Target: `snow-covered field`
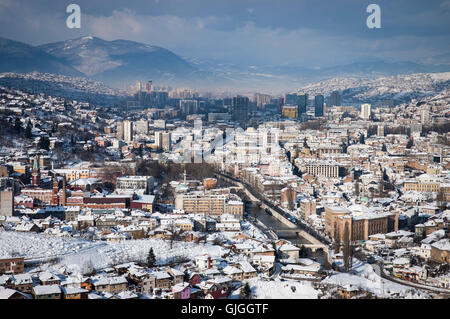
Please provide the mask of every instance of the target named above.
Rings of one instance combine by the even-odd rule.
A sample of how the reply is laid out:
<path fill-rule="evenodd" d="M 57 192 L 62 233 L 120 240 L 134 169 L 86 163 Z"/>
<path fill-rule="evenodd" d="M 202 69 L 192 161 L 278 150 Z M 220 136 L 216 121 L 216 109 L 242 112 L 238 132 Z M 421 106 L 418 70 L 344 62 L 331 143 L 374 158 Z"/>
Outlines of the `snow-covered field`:
<path fill-rule="evenodd" d="M 174 242 L 171 250 L 170 247 L 170 242 L 160 239 L 142 239 L 140 240 L 130 240 L 113 243 L 106 243 L 102 246 L 93 248 L 85 251 L 62 258 L 57 266 L 63 266 L 74 272 L 79 272 L 85 263 L 90 260 L 95 268 L 99 269 L 122 263 L 133 261 L 145 261 L 151 247 L 153 248 L 158 264 L 164 264 L 178 257 L 193 259 L 197 256 L 207 254 L 212 257 L 219 257 L 228 252 L 223 247 L 210 244 L 201 244 L 181 242 Z"/>
<path fill-rule="evenodd" d="M 249 283 L 252 293 L 253 298 L 262 299 L 317 299 L 319 291 L 312 287 L 311 283 L 306 281 L 300 281 L 288 280 L 282 281 L 276 278 L 274 281 L 264 280 L 258 279 L 256 278 L 249 281 Z"/>
<path fill-rule="evenodd" d="M 97 242 L 74 238 L 65 238 L 48 236 L 43 234 L 24 233 L 0 231 L 0 256 L 11 256 L 11 254 L 25 257 L 27 259 L 34 259 L 48 257 L 62 257 L 55 267 L 64 267 L 69 270 L 76 272 L 80 271 L 86 262 L 91 261 L 95 269 L 101 269 L 112 265 L 131 261 L 145 261 L 149 250 L 153 248 L 158 263 L 163 264 L 177 257 L 186 257 L 190 259 L 203 254 L 208 254 L 212 257 L 219 257 L 227 251 L 220 246 L 208 244 L 201 244 L 181 242 L 174 242 L 171 250 L 170 247 L 170 242 L 159 239 L 128 240 L 115 243 Z"/>
<path fill-rule="evenodd" d="M 94 246 L 98 245 L 98 243 L 78 238 L 69 238 L 49 236 L 44 234 L 14 232 L 10 231 L 0 231 L 0 257 L 18 256 L 22 256 L 27 259 L 31 259 L 51 257 L 56 257 L 63 254 L 75 253 Z"/>
<path fill-rule="evenodd" d="M 414 288 L 398 284 L 394 282 L 383 279 L 375 270 L 371 265 L 358 261 L 353 266 L 352 273 L 337 273 L 330 276 L 323 280 L 322 283 L 333 284 L 341 286 L 350 285 L 370 292 L 379 297 L 385 298 L 392 297 L 394 293 L 399 297 L 412 299 L 413 298 L 426 298 L 429 296 L 421 292 Z"/>

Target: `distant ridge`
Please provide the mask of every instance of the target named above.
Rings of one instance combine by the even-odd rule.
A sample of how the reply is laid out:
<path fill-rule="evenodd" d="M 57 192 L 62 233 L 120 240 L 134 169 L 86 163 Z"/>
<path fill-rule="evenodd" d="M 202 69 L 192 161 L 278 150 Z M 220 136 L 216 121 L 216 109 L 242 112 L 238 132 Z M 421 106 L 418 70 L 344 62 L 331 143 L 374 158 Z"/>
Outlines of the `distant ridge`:
<path fill-rule="evenodd" d="M 72 76 L 84 76 L 84 73 L 78 71 L 69 64 L 67 64 L 63 61 L 52 55 L 47 53 L 40 49 L 21 42 L 19 42 L 3 38 L 0 38 L 0 72 L 5 72 L 26 73 L 36 71 L 44 73 L 51 73 Z"/>

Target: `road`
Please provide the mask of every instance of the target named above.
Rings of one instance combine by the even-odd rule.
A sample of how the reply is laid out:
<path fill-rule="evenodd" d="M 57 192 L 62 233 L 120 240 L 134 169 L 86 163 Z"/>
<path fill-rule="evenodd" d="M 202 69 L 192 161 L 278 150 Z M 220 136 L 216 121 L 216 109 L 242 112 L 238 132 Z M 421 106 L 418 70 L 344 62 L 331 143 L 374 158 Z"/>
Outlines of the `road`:
<path fill-rule="evenodd" d="M 450 297 L 450 290 L 448 289 L 435 287 L 407 281 L 390 275 L 386 273 L 382 266 L 378 264 L 373 264 L 374 269 L 375 269 L 377 274 L 378 274 L 383 278 L 390 281 L 403 285 L 409 286 L 418 289 L 426 290 L 434 293 L 443 294 L 447 297 L 446 298 Z"/>
<path fill-rule="evenodd" d="M 240 180 L 226 174 L 216 171 L 215 173 L 220 177 L 227 179 L 241 186 L 246 193 L 252 201 L 259 202 L 265 205 L 271 210 L 276 212 L 292 223 L 295 223 L 297 231 L 301 232 L 301 231 L 305 232 L 311 236 L 319 243 L 330 246 L 331 242 L 319 234 L 313 229 L 307 226 L 307 225 L 296 219 L 293 221 L 291 215 L 287 214 L 284 210 L 277 206 L 273 204 L 261 195 L 261 194 L 246 183 Z"/>

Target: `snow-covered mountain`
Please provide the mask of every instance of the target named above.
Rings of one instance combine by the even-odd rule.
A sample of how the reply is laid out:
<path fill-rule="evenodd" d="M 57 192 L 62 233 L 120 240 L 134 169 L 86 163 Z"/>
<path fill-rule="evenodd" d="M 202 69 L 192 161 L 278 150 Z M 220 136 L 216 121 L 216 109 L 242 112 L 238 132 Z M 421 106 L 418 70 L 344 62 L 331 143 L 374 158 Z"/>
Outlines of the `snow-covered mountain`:
<path fill-rule="evenodd" d="M 46 73 L 52 73 L 73 76 L 80 76 L 84 75 L 63 61 L 35 47 L 19 42 L 3 38 L 0 38 L 0 72 L 11 72 L 24 73 L 36 71 Z"/>
<path fill-rule="evenodd" d="M 177 77 L 182 78 L 190 76 L 197 69 L 169 50 L 159 47 L 141 43 L 125 40 L 108 41 L 95 37 L 89 36 L 75 39 L 42 45 L 38 48 L 64 61 L 86 75 L 95 79 L 101 80 L 107 83 L 122 83 L 125 81 L 134 81 L 138 79 L 150 79 L 164 81 L 168 81 Z"/>
<path fill-rule="evenodd" d="M 300 87 L 299 91 L 307 93 L 313 96 L 319 94 L 328 95 L 333 91 L 340 91 L 343 96 L 343 103 L 372 102 L 391 100 L 402 102 L 433 95 L 445 89 L 450 88 L 450 72 L 442 73 L 428 73 L 408 74 L 392 76 L 380 76 L 372 78 L 338 77 Z"/>

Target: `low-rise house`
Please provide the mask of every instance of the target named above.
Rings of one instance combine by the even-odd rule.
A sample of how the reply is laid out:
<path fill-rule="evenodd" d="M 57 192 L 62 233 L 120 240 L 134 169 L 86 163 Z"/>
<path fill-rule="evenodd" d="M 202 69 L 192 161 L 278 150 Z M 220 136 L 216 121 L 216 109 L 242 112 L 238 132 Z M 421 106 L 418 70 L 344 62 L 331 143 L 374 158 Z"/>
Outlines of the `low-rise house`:
<path fill-rule="evenodd" d="M 321 264 L 307 258 L 302 258 L 298 260 L 298 264 L 290 264 L 282 267 L 282 272 L 287 275 L 294 275 L 290 277 L 296 277 L 295 275 L 299 275 L 298 277 L 303 279 L 308 278 L 312 278 L 320 276 Z"/>
<path fill-rule="evenodd" d="M 0 300 L 8 300 L 25 299 L 29 299 L 31 298 L 27 295 L 19 291 L 13 289 L 1 287 L 0 285 Z"/>
<path fill-rule="evenodd" d="M 167 272 L 170 276 L 171 281 L 173 286 L 176 285 L 180 284 L 184 282 L 184 273 L 177 269 L 171 268 L 170 267 L 167 271 Z"/>
<path fill-rule="evenodd" d="M 18 274 L 13 276 L 12 275 L 12 280 L 13 288 L 21 292 L 32 294 L 33 282 L 31 275 L 27 274 Z"/>
<path fill-rule="evenodd" d="M 39 232 L 42 230 L 36 224 L 28 222 L 24 223 L 22 223 L 14 227 L 14 230 L 18 232 Z"/>
<path fill-rule="evenodd" d="M 201 282 L 201 278 L 199 274 L 195 273 L 191 273 L 189 279 L 189 284 L 192 288 L 193 287 L 200 283 Z"/>
<path fill-rule="evenodd" d="M 124 276 L 114 277 L 105 277 L 101 276 L 103 277 L 98 277 L 92 280 L 92 283 L 95 290 L 101 292 L 108 292 L 113 294 L 118 293 L 127 289 L 128 282 Z"/>
<path fill-rule="evenodd" d="M 431 245 L 427 244 L 421 244 L 419 253 L 421 258 L 428 260 L 431 256 Z"/>
<path fill-rule="evenodd" d="M 137 294 L 131 291 L 126 290 L 124 291 L 119 292 L 121 293 L 116 294 L 116 299 L 137 299 L 140 297 Z"/>
<path fill-rule="evenodd" d="M 88 299 L 88 295 L 89 291 L 86 289 L 80 288 L 66 287 L 62 287 L 63 297 L 65 299 Z"/>
<path fill-rule="evenodd" d="M 393 266 L 393 271 L 394 275 L 401 277 L 400 272 L 401 270 L 409 268 L 411 266 L 410 259 L 405 257 L 401 257 L 393 260 L 392 264 Z"/>
<path fill-rule="evenodd" d="M 297 247 L 289 243 L 285 243 L 278 247 L 278 251 L 282 259 L 287 259 L 296 261 L 299 257 L 299 253 L 300 249 Z"/>
<path fill-rule="evenodd" d="M 432 244 L 431 245 L 431 249 L 430 256 L 432 260 L 441 263 L 450 263 L 450 239 L 448 238 L 444 238 Z"/>
<path fill-rule="evenodd" d="M 39 280 L 42 286 L 43 285 L 60 285 L 61 283 L 61 279 L 57 276 L 47 271 L 45 271 L 39 274 Z"/>
<path fill-rule="evenodd" d="M 152 272 L 152 274 L 155 278 L 155 289 L 169 289 L 171 285 L 171 277 L 167 272 L 161 271 L 156 271 Z"/>
<path fill-rule="evenodd" d="M 212 261 L 210 256 L 206 255 L 202 255 L 200 256 L 196 256 L 195 259 L 195 264 L 198 268 L 198 269 L 202 270 L 211 268 L 212 264 Z"/>
<path fill-rule="evenodd" d="M 236 244 L 233 246 L 233 250 L 237 253 L 242 254 L 249 255 L 252 253 L 253 247 L 253 246 L 247 243 L 242 243 L 240 244 Z"/>
<path fill-rule="evenodd" d="M 33 295 L 35 299 L 61 299 L 61 290 L 59 286 L 55 284 L 51 284 L 53 285 L 39 285 L 34 287 L 33 290 Z"/>
<path fill-rule="evenodd" d="M 239 262 L 237 266 L 243 271 L 243 279 L 249 279 L 253 278 L 257 276 L 257 272 L 256 271 L 251 265 L 248 261 L 243 260 Z"/>
<path fill-rule="evenodd" d="M 156 278 L 148 271 L 139 267 L 130 267 L 128 271 L 128 277 L 133 287 L 135 292 L 144 292 L 148 293 L 154 291 L 156 284 Z"/>
<path fill-rule="evenodd" d="M 244 277 L 244 272 L 240 269 L 236 267 L 232 266 L 226 266 L 222 271 L 225 275 L 233 280 L 238 281 L 242 281 Z"/>
<path fill-rule="evenodd" d="M 188 283 L 179 283 L 173 286 L 172 287 L 173 299 L 190 299 L 190 288 Z"/>

